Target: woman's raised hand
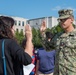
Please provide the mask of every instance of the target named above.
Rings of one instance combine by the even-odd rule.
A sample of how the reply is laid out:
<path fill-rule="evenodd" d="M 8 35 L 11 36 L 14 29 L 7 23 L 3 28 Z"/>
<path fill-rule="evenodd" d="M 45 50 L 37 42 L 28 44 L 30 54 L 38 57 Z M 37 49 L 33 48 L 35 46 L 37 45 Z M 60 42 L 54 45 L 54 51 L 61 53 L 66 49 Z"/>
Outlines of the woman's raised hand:
<path fill-rule="evenodd" d="M 30 25 L 26 25 L 25 28 L 25 34 L 26 38 L 32 40 L 32 27 L 31 29 Z"/>

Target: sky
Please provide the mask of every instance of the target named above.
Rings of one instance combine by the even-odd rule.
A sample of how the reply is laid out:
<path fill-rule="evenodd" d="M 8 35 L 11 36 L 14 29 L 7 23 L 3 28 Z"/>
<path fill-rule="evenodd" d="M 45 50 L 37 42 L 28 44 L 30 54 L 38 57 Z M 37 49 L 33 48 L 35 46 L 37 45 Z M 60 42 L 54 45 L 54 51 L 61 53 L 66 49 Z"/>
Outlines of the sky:
<path fill-rule="evenodd" d="M 75 20 L 76 18 L 76 0 L 0 0 L 0 15 L 5 15 L 17 17 L 23 17 L 21 18 L 31 19 L 43 17 L 50 17 L 48 16 L 58 17 L 58 10 L 63 9 L 73 9 L 74 13 Z"/>

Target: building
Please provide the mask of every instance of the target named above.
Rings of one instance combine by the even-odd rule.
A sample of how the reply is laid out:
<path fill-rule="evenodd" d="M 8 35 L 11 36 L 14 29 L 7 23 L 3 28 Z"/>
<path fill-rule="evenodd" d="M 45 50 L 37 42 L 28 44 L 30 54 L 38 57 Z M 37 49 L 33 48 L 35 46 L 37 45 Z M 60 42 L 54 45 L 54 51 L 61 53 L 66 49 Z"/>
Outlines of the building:
<path fill-rule="evenodd" d="M 21 30 L 24 34 L 25 30 L 25 27 L 27 19 L 18 17 L 12 17 L 15 21 L 15 31 L 21 32 Z"/>
<path fill-rule="evenodd" d="M 52 17 L 44 17 L 32 19 L 27 20 L 27 24 L 30 24 L 32 28 L 33 27 L 37 29 L 40 28 L 41 25 L 43 20 L 45 20 L 47 28 L 52 28 L 52 27 L 57 25 L 58 23 L 57 18 L 50 16 Z"/>
<path fill-rule="evenodd" d="M 26 23 L 31 25 L 29 26 L 36 28 L 36 29 L 40 28 L 41 25 L 43 20 L 45 20 L 46 24 L 46 27 L 50 29 L 58 24 L 57 18 L 58 20 L 58 18 L 50 16 L 51 17 L 44 17 L 32 19 L 27 20 L 27 22 Z M 75 19 L 73 23 L 75 24 L 75 28 L 76 26 L 76 21 Z"/>
<path fill-rule="evenodd" d="M 9 16 L 12 17 L 15 21 L 15 31 L 21 32 L 22 31 L 24 35 L 25 33 L 25 25 L 28 24 L 32 27 L 37 28 L 35 29 L 39 29 L 41 25 L 43 20 L 45 20 L 46 24 L 46 27 L 51 29 L 53 27 L 57 25 L 58 23 L 57 18 L 55 17 L 49 16 L 51 17 L 44 17 L 32 19 L 27 19 L 19 17 L 17 17 Z M 73 23 L 76 25 L 76 21 L 75 19 Z M 0 14 L 0 16 L 1 16 L 1 15 Z M 6 15 L 5 14 L 5 16 L 6 16 Z"/>
<path fill-rule="evenodd" d="M 55 17 L 51 17 L 53 16 L 47 18 L 47 28 L 51 28 L 50 29 L 58 24 L 57 18 Z"/>

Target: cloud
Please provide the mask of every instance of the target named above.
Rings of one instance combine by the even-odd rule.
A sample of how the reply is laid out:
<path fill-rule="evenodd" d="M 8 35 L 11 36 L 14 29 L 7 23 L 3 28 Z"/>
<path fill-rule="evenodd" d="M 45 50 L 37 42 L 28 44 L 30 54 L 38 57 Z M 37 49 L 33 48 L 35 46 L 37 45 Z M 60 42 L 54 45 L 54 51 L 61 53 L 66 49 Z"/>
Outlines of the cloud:
<path fill-rule="evenodd" d="M 66 8 L 69 9 L 73 9 L 71 10 L 76 11 L 76 8 L 68 7 Z"/>
<path fill-rule="evenodd" d="M 69 7 L 65 7 L 57 6 L 51 9 L 53 11 L 57 11 L 61 9 L 72 9 L 75 13 L 76 9 L 76 8 Z"/>
<path fill-rule="evenodd" d="M 57 11 L 61 9 L 61 7 L 59 6 L 57 6 L 51 9 L 54 11 Z"/>

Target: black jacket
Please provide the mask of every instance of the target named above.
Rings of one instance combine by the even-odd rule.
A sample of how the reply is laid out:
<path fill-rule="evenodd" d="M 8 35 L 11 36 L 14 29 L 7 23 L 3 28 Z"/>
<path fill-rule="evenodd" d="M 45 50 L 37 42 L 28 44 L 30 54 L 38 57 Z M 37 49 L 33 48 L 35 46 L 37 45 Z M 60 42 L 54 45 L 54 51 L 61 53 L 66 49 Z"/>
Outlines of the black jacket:
<path fill-rule="evenodd" d="M 28 56 L 28 54 L 24 52 L 23 48 L 22 48 L 16 43 L 17 42 L 11 39 L 7 39 L 3 38 L 4 39 L 0 39 L 0 75 L 3 75 L 3 66 L 2 53 L 2 40 L 5 39 L 4 47 L 5 49 L 3 50 L 5 50 L 6 64 L 7 71 L 7 75 L 20 75 L 20 67 L 22 67 L 22 65 L 27 65 L 31 63 L 32 62 L 32 58 L 31 58 L 29 54 Z"/>

